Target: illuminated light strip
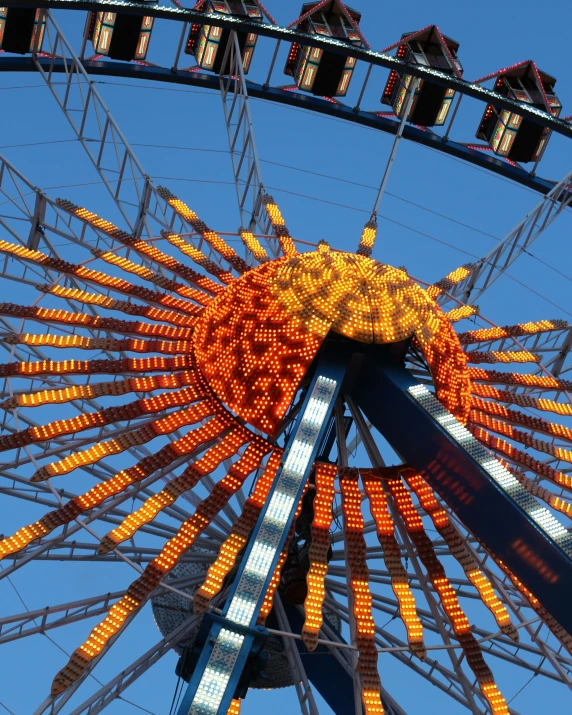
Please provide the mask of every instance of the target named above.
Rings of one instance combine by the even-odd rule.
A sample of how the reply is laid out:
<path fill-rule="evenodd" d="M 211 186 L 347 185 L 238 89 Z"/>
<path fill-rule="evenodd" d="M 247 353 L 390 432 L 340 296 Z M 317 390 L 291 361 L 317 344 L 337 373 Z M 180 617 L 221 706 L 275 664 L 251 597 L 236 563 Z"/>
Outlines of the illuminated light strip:
<path fill-rule="evenodd" d="M 501 420 L 496 419 L 483 412 L 476 410 L 472 410 L 470 416 L 470 424 L 473 426 L 482 426 L 491 431 L 532 448 L 538 451 L 551 455 L 560 460 L 568 462 L 572 462 L 572 452 L 558 447 L 550 443 L 535 438 L 530 433 L 521 431 L 516 429 L 511 425 Z"/>
<path fill-rule="evenodd" d="M 267 499 L 283 455 L 283 450 L 277 448 L 270 456 L 263 474 L 257 479 L 253 493 L 247 498 L 242 512 L 231 528 L 230 534 L 223 543 L 215 560 L 209 568 L 205 580 L 195 593 L 194 598 L 194 612 L 199 615 L 207 609 L 213 597 L 219 593 L 225 578 L 235 565 L 237 557 L 247 543 L 249 534 L 255 526 L 262 509 Z"/>
<path fill-rule="evenodd" d="M 257 618 L 256 625 L 260 626 L 264 626 L 267 618 L 273 607 L 274 596 L 281 579 L 281 572 L 288 556 L 290 544 L 294 536 L 296 522 L 301 512 L 305 495 L 308 488 L 308 484 L 305 485 L 293 519 L 277 563 L 269 583 Z"/>
<path fill-rule="evenodd" d="M 490 441 L 502 443 L 478 428 L 466 428 L 450 415 L 430 391 L 422 385 L 415 385 L 408 388 L 408 392 L 454 440 L 492 479 L 538 526 L 542 531 L 562 549 L 568 556 L 572 556 L 572 535 L 543 507 L 526 491 L 518 481 L 480 442 L 492 446 Z M 562 476 L 568 486 L 572 489 L 572 477 Z"/>
<path fill-rule="evenodd" d="M 158 388 L 165 389 L 194 385 L 197 379 L 194 371 L 180 371 L 182 372 L 155 376 L 138 377 L 121 380 L 80 385 L 76 385 L 57 390 L 53 389 L 40 391 L 32 393 L 22 393 L 14 396 L 0 403 L 0 408 L 7 409 L 13 409 L 17 407 L 34 407 L 46 404 L 63 404 L 71 401 L 95 399 L 104 396 L 118 396 L 134 392 L 151 392 Z"/>
<path fill-rule="evenodd" d="M 55 529 L 74 520 L 77 516 L 98 506 L 108 498 L 122 492 L 129 486 L 145 478 L 155 471 L 167 466 L 182 455 L 191 453 L 201 444 L 217 438 L 228 426 L 228 421 L 220 417 L 215 417 L 202 426 L 189 432 L 182 438 L 161 449 L 157 454 L 146 457 L 137 464 L 116 474 L 106 481 L 98 484 L 87 492 L 69 501 L 63 506 L 48 513 L 38 521 L 20 529 L 15 534 L 0 541 L 0 559 L 8 555 L 18 552 L 30 543 L 50 533 Z"/>
<path fill-rule="evenodd" d="M 395 536 L 394 522 L 389 512 L 386 494 L 379 478 L 370 470 L 361 470 L 361 477 L 369 503 L 370 512 L 375 522 L 378 540 L 383 550 L 383 559 L 390 576 L 392 588 L 397 599 L 401 618 L 405 626 L 410 647 L 412 651 L 423 661 L 426 656 L 426 649 L 423 638 L 423 627 L 417 613 L 416 602 L 410 587 L 408 577 L 401 560 L 401 551 Z"/>
<path fill-rule="evenodd" d="M 524 432 L 513 427 L 510 423 L 512 420 L 507 421 L 495 419 L 489 413 L 478 410 L 471 410 L 470 417 L 470 421 L 473 425 L 482 426 L 492 431 L 507 437 L 526 446 L 553 456 L 560 460 L 568 462 L 572 462 L 572 451 L 559 447 L 554 444 L 538 439 L 528 432 Z M 556 433 L 556 428 L 560 428 L 564 431 L 568 429 L 560 425 L 553 425 Z M 536 429 L 533 424 L 526 425 L 532 430 Z M 562 434 L 562 439 L 571 439 Z M 557 436 L 553 432 L 551 436 Z M 532 418 L 528 421 L 532 422 Z"/>
<path fill-rule="evenodd" d="M 313 505 L 314 515 L 311 528 L 311 542 L 308 556 L 310 565 L 306 578 L 308 591 L 304 602 L 305 620 L 302 632 L 304 642 L 309 651 L 315 650 L 323 621 L 323 605 L 325 598 L 325 578 L 328 567 L 328 553 L 331 545 L 330 530 L 333 517 L 332 507 L 335 494 L 334 483 L 338 468 L 333 464 L 317 463 L 315 471 L 315 482 L 316 490 Z"/>
<path fill-rule="evenodd" d="M 456 269 L 440 280 L 433 285 L 427 288 L 427 292 L 431 298 L 435 299 L 440 295 L 449 290 L 472 274 L 476 267 L 476 264 L 468 263 Z"/>
<path fill-rule="evenodd" d="M 513 640 L 518 641 L 518 632 L 512 623 L 508 612 L 493 590 L 492 586 L 487 578 L 480 570 L 476 561 L 467 548 L 459 532 L 451 522 L 445 510 L 439 505 L 433 491 L 421 475 L 411 469 L 404 469 L 400 474 L 409 487 L 416 495 L 422 508 L 428 513 L 435 527 L 447 544 L 451 553 L 462 567 L 467 577 L 477 590 L 485 606 L 491 611 L 500 629 Z"/>
<path fill-rule="evenodd" d="M 473 384 L 472 389 L 473 395 L 477 395 L 483 397 L 493 398 L 498 401 L 517 405 L 523 407 L 534 408 L 543 411 L 547 411 L 562 415 L 572 416 L 572 404 L 568 403 L 554 401 L 541 398 L 537 398 L 507 390 L 502 390 L 487 384 Z M 486 403 L 487 405 L 492 403 Z"/>
<path fill-rule="evenodd" d="M 73 374 L 115 374 L 127 372 L 163 372 L 169 370 L 184 370 L 195 367 L 192 355 L 181 355 L 173 358 L 156 357 L 142 358 L 125 358 L 113 360 L 70 360 L 58 361 L 46 360 L 34 362 L 16 362 L 0 364 L 0 377 L 14 376 L 25 377 L 34 377 L 44 375 Z"/>
<path fill-rule="evenodd" d="M 0 314 L 14 317 L 20 319 L 25 319 L 43 322 L 82 326 L 100 330 L 106 330 L 114 332 L 158 336 L 168 339 L 178 339 L 187 340 L 192 338 L 194 319 L 188 318 L 186 322 L 188 327 L 180 327 L 157 325 L 139 321 L 130 321 L 90 315 L 83 313 L 76 313 L 55 309 L 49 309 L 33 306 L 23 306 L 10 303 L 0 303 Z"/>
<path fill-rule="evenodd" d="M 85 450 L 73 453 L 59 461 L 51 463 L 38 469 L 31 477 L 31 481 L 36 482 L 70 473 L 78 468 L 93 464 L 109 456 L 121 453 L 133 447 L 141 445 L 153 440 L 157 437 L 169 434 L 184 426 L 194 424 L 214 414 L 212 402 L 207 401 L 186 409 L 179 410 L 168 416 L 152 421 L 143 427 L 132 430 L 113 439 L 100 442 Z M 203 395 L 197 390 L 196 400 L 200 399 Z"/>
<path fill-rule="evenodd" d="M 527 351 L 521 350 L 519 351 L 490 351 L 486 352 L 478 351 L 471 351 L 465 352 L 468 362 L 474 364 L 487 363 L 491 364 L 498 363 L 539 363 L 540 359 L 539 355 Z"/>
<path fill-rule="evenodd" d="M 361 236 L 359 245 L 357 250 L 357 254 L 367 256 L 371 256 L 376 238 L 378 226 L 376 218 L 372 217 L 365 225 Z"/>
<path fill-rule="evenodd" d="M 471 402 L 471 406 L 476 410 L 481 411 L 494 416 L 500 417 L 505 421 L 525 426 L 535 431 L 540 432 L 572 442 L 572 429 L 563 425 L 551 422 L 545 419 L 527 414 L 519 411 L 510 409 L 502 405 L 473 396 Z"/>
<path fill-rule="evenodd" d="M 240 715 L 241 711 L 241 700 L 239 699 L 232 699 L 231 703 L 227 712 L 227 715 Z"/>
<path fill-rule="evenodd" d="M 540 388 L 556 391 L 565 391 L 572 390 L 572 381 L 567 380 L 557 379 L 551 376 L 546 376 L 508 372 L 502 372 L 494 370 L 487 370 L 480 368 L 469 368 L 469 376 L 472 381 L 480 380 L 490 382 L 506 385 L 516 385 L 525 387 Z"/>
<path fill-rule="evenodd" d="M 94 628 L 85 642 L 75 650 L 66 666 L 56 675 L 52 687 L 52 694 L 61 693 L 80 678 L 91 660 L 99 655 L 106 646 L 110 638 L 119 632 L 126 624 L 128 617 L 139 610 L 164 577 L 175 567 L 181 557 L 193 544 L 202 532 L 225 506 L 234 493 L 239 489 L 247 478 L 257 467 L 272 447 L 261 439 L 258 439 L 248 447 L 243 455 L 231 469 L 228 475 L 216 484 L 211 494 L 199 503 L 194 514 L 185 521 L 175 536 L 166 543 L 159 555 L 148 564 L 140 577 L 129 586 L 125 595 L 113 606 L 103 621 Z M 239 640 L 245 637 L 230 633 L 232 637 L 236 636 Z"/>
<path fill-rule="evenodd" d="M 171 291 L 181 296 L 195 301 L 201 305 L 208 301 L 208 297 L 203 293 L 197 290 L 184 285 L 161 274 L 153 271 L 139 264 L 133 262 L 124 257 L 118 255 L 112 251 L 103 251 L 92 248 L 91 252 L 94 256 L 110 264 L 118 267 L 125 272 L 134 274 L 146 281 L 158 286 L 164 290 Z"/>
<path fill-rule="evenodd" d="M 187 387 L 171 393 L 167 392 L 149 398 L 141 399 L 123 405 L 110 407 L 91 413 L 85 413 L 69 419 L 55 421 L 0 437 L 0 451 L 25 446 L 34 442 L 48 441 L 54 437 L 80 432 L 93 427 L 99 427 L 121 421 L 130 420 L 144 415 L 163 411 L 172 407 L 181 407 L 197 400 L 197 395 L 204 396 L 193 387 Z"/>
<path fill-rule="evenodd" d="M 167 189 L 163 187 L 158 187 L 158 192 L 178 214 L 198 232 L 210 246 L 226 260 L 235 270 L 241 274 L 249 270 L 249 267 L 243 259 L 239 257 L 233 249 L 215 232 L 211 229 L 201 220 L 195 212 L 190 209 L 186 203 L 176 197 Z"/>
<path fill-rule="evenodd" d="M 417 553 L 438 595 L 444 610 L 452 625 L 456 637 L 461 646 L 469 666 L 475 675 L 481 691 L 489 703 L 493 715 L 508 715 L 509 711 L 504 698 L 496 686 L 493 676 L 483 657 L 480 647 L 472 633 L 470 624 L 445 573 L 444 569 L 436 555 L 433 544 L 424 529 L 422 520 L 412 501 L 409 493 L 400 480 L 389 479 L 386 484 L 394 499 L 398 510 L 403 518 L 407 531 L 416 547 Z M 409 387 L 410 392 L 422 386 Z"/>
<path fill-rule="evenodd" d="M 278 549 L 282 547 L 285 529 L 296 508 L 295 502 L 301 490 L 316 445 L 338 388 L 338 381 L 318 375 L 299 423 L 288 450 L 285 462 L 275 481 L 272 494 L 255 535 L 251 550 L 245 558 L 228 607 L 225 614 L 227 620 L 246 627 L 256 620 L 256 609 L 271 576 L 278 556 Z M 222 672 L 228 683 L 240 652 L 241 644 L 226 652 L 218 636 L 215 641 L 205 670 L 202 674 L 196 694 L 188 715 L 206 715 L 217 712 L 224 695 L 224 689 L 212 696 L 207 705 L 198 705 L 197 694 L 209 690 L 211 679 L 208 671 L 216 664 L 222 663 Z"/>
<path fill-rule="evenodd" d="M 156 517 L 158 513 L 175 502 L 180 495 L 194 487 L 205 476 L 211 473 L 219 466 L 221 462 L 234 456 L 242 445 L 252 440 L 253 435 L 243 428 L 237 428 L 223 437 L 220 442 L 212 447 L 196 462 L 188 467 L 183 474 L 170 480 L 167 486 L 159 492 L 146 500 L 142 506 L 125 518 L 120 525 L 103 537 L 99 549 L 99 554 L 104 554 L 115 548 L 119 544 L 132 537 L 141 526 L 150 522 Z M 229 473 L 229 480 L 232 475 L 232 467 Z"/>
<path fill-rule="evenodd" d="M 572 491 L 572 477 L 556 470 L 548 465 L 535 459 L 528 454 L 523 452 L 504 440 L 495 437 L 484 429 L 476 426 L 469 426 L 467 429 L 481 442 L 491 449 L 506 457 L 512 461 L 534 472 L 538 475 L 549 479 L 560 486 Z"/>
<path fill-rule="evenodd" d="M 463 319 L 466 319 L 479 314 L 479 310 L 478 307 L 471 305 L 465 305 L 452 309 L 445 314 L 448 320 L 452 323 L 458 322 Z"/>
<path fill-rule="evenodd" d="M 501 560 L 496 560 L 501 569 L 506 573 L 517 588 L 527 599 L 534 611 L 539 615 L 550 630 L 567 649 L 572 654 L 572 635 L 567 632 L 545 608 L 540 603 L 532 593 L 508 568 Z"/>
<path fill-rule="evenodd" d="M 140 305 L 130 302 L 113 299 L 101 294 L 97 294 L 74 288 L 65 288 L 61 286 L 37 285 L 38 290 L 68 300 L 73 300 L 85 304 L 98 305 L 109 310 L 119 311 L 129 315 L 144 317 L 157 321 L 165 322 L 180 326 L 189 326 L 189 318 L 176 312 L 176 310 L 165 310 L 146 305 Z M 172 298 L 175 309 L 177 301 Z M 197 313 L 202 309 L 197 308 Z"/>
<path fill-rule="evenodd" d="M 499 459 L 504 465 L 515 477 L 529 493 L 536 497 L 541 499 L 554 509 L 572 518 L 572 503 L 569 502 L 557 496 L 547 489 L 541 486 L 536 482 L 528 477 L 521 471 L 513 466 L 507 460 Z"/>
<path fill-rule="evenodd" d="M 355 638 L 359 653 L 359 658 L 357 666 L 361 681 L 361 693 L 365 715 L 384 712 L 381 697 L 381 683 L 378 673 L 378 656 L 375 641 L 375 625 L 372 614 L 372 598 L 369 586 L 369 572 L 366 559 L 366 543 L 363 535 L 364 521 L 361 509 L 362 495 L 358 485 L 358 469 L 339 467 L 339 481 L 342 497 L 343 526 L 346 549 L 346 556 L 350 574 L 350 583 L 353 596 L 353 615 L 356 629 Z"/>
<path fill-rule="evenodd" d="M 253 233 L 243 228 L 239 228 L 238 232 L 245 246 L 259 263 L 263 263 L 270 260 L 270 258 L 265 250 Z"/>
<path fill-rule="evenodd" d="M 192 259 L 196 264 L 200 266 L 209 273 L 213 275 L 226 284 L 230 284 L 234 279 L 231 273 L 219 267 L 215 262 L 208 259 L 204 253 L 187 243 L 177 234 L 173 232 L 162 231 L 161 234 L 169 243 L 179 249 L 185 255 Z"/>
<path fill-rule="evenodd" d="M 121 243 L 150 258 L 160 265 L 164 266 L 176 274 L 214 294 L 220 292 L 220 287 L 210 282 L 199 282 L 202 276 L 187 266 L 178 262 L 172 257 L 144 241 L 136 238 L 119 229 L 113 224 L 82 208 L 78 207 L 66 200 L 57 199 L 56 203 L 65 210 L 117 240 Z"/>
<path fill-rule="evenodd" d="M 297 255 L 297 250 L 288 230 L 283 217 L 277 204 L 271 196 L 265 194 L 262 198 L 265 208 L 272 225 L 273 230 L 279 241 L 284 256 L 289 258 Z"/>
<path fill-rule="evenodd" d="M 9 254 L 43 267 L 49 268 L 60 273 L 73 275 L 86 282 L 92 283 L 154 303 L 162 305 L 168 305 L 195 316 L 198 306 L 183 300 L 174 298 L 149 289 L 89 268 L 51 257 L 34 250 L 0 240 L 0 252 Z"/>
<path fill-rule="evenodd" d="M 459 333 L 458 337 L 462 345 L 486 341 L 497 340 L 509 337 L 517 337 L 531 335 L 549 331 L 569 328 L 570 326 L 565 320 L 543 320 L 538 322 L 530 322 L 508 326 L 498 327 L 493 327 Z"/>
<path fill-rule="evenodd" d="M 9 335 L 4 339 L 7 344 L 22 344 L 36 346 L 47 346 L 64 349 L 71 348 L 90 350 L 103 350 L 113 352 L 131 351 L 141 353 L 154 352 L 168 354 L 179 354 L 191 352 L 192 346 L 191 341 L 174 341 L 154 339 L 149 340 L 133 339 L 93 338 L 75 335 L 67 335 L 31 334 L 27 333 L 19 335 Z"/>

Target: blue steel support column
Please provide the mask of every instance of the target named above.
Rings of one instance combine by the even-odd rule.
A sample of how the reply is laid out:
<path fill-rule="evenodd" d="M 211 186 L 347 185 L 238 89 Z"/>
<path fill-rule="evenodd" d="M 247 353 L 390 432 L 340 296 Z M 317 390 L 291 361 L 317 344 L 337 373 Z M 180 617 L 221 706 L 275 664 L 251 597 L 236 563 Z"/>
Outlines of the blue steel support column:
<path fill-rule="evenodd" d="M 572 536 L 461 423 L 450 414 L 429 390 L 416 382 L 404 367 L 380 364 L 366 357 L 352 391 L 352 395 L 370 421 L 408 463 L 420 472 L 472 533 L 499 559 L 506 565 L 568 632 L 572 632 L 572 610 L 569 603 L 572 592 Z"/>
<path fill-rule="evenodd" d="M 255 625 L 262 603 L 319 447 L 345 374 L 348 357 L 342 346 L 336 344 L 326 347 L 317 363 L 314 375 L 298 417 L 268 499 L 250 539 L 221 618 L 215 618 L 180 708 L 177 715 L 226 715 L 251 648 L 262 632 Z"/>

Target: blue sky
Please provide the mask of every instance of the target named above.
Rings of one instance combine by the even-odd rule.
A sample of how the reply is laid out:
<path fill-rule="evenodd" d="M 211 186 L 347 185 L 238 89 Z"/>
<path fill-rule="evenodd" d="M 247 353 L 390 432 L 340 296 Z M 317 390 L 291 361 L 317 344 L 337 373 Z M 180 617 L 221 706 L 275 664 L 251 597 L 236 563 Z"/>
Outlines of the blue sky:
<path fill-rule="evenodd" d="M 402 142 L 381 209 L 380 227 L 374 257 L 391 265 L 406 266 L 411 275 L 434 282 L 453 268 L 487 252 L 541 199 L 535 193 L 424 147 Z M 310 241 L 326 238 L 335 248 L 356 249 L 363 223 L 368 219 L 393 139 L 377 131 L 275 104 L 252 101 L 252 110 L 264 181 L 279 202 L 293 236 Z M 182 197 L 210 225 L 221 231 L 235 231 L 239 223 L 219 95 L 173 85 L 152 85 L 98 77 L 97 86 L 150 175 Z M 449 2 L 390 4 L 369 0 L 353 0 L 363 15 L 361 27 L 373 49 L 382 49 L 405 33 L 432 23 L 460 43 L 459 55 L 469 80 L 524 59 L 534 59 L 540 68 L 558 77 L 556 88 L 566 114 L 572 114 L 572 74 L 569 69 L 569 31 L 572 12 L 564 3 L 548 0 L 541 4 L 527 0 L 507 6 L 489 3 Z M 77 142 L 71 141 L 73 134 L 42 80 L 34 74 L 0 73 L 0 150 L 39 187 L 104 214 L 112 212 L 107 195 Z M 483 314 L 499 324 L 551 318 L 570 319 L 570 214 L 560 217 L 499 282 L 479 302 Z M 0 700 L 16 715 L 30 714 L 47 694 L 52 675 L 66 661 L 58 646 L 73 651 L 89 629 L 85 622 L 51 634 L 57 645 L 40 636 L 6 646 L 0 657 Z M 123 565 L 62 564 L 50 561 L 33 564 L 17 573 L 12 581 L 29 609 L 126 587 L 132 576 Z M 381 680 L 408 713 L 454 715 L 462 710 L 398 664 L 390 655 L 380 657 Z M 94 672 L 102 681 L 110 678 L 160 638 L 149 610 L 144 611 Z M 170 653 L 125 696 L 157 715 L 168 713 L 175 685 L 175 657 Z M 513 703 L 522 714 L 569 707 L 569 696 L 557 685 L 547 690 L 532 683 Z M 243 713 L 292 713 L 296 700 L 292 689 L 275 693 L 249 693 Z M 571 149 L 564 138 L 554 135 L 537 173 L 556 180 L 570 169 Z M 44 509 L 25 503 L 15 505 L 0 494 L 1 531 L 8 533 L 39 516 Z M 169 63 L 177 38 L 177 28 L 168 23 L 156 24 L 148 60 Z M 485 105 L 465 99 L 451 138 L 471 142 Z M 55 15 L 77 48 L 84 21 L 84 13 L 59 13 Z M 299 3 L 268 0 L 268 8 L 282 26 L 294 20 Z M 4 613 L 20 612 L 23 607 L 14 588 L 4 580 L 0 585 L 0 600 Z M 362 107 L 377 111 L 386 76 L 380 71 L 370 83 Z M 272 46 L 261 39 L 254 58 L 250 77 L 259 81 Z M 499 665 L 506 697 L 512 697 L 529 678 L 512 676 Z M 273 81 L 290 85 L 291 80 L 281 75 L 286 50 L 283 46 Z M 111 714 L 137 713 L 132 705 L 118 701 L 108 709 Z M 365 67 L 357 67 L 348 103 L 354 102 Z"/>

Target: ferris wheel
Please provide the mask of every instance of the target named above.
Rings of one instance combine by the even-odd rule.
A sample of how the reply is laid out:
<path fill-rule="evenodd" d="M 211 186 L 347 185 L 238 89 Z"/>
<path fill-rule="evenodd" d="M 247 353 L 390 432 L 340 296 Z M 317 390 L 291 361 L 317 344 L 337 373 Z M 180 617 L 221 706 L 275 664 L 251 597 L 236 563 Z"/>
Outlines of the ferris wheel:
<path fill-rule="evenodd" d="M 84 634 L 75 645 L 40 665 L 54 680 L 34 713 L 97 713 L 115 707 L 164 655 L 177 653 L 177 687 L 170 710 L 178 715 L 248 714 L 252 692 L 293 688 L 301 712 L 406 714 L 402 691 L 424 684 L 459 711 L 527 714 L 509 703 L 504 688 L 518 673 L 567 699 L 572 685 L 572 534 L 572 409 L 570 371 L 572 328 L 565 320 L 534 319 L 500 328 L 476 306 L 480 298 L 572 203 L 572 171 L 556 182 L 538 175 L 553 134 L 572 137 L 552 76 L 528 59 L 471 82 L 463 78 L 460 44 L 433 25 L 405 34 L 379 53 L 369 48 L 358 12 L 337 0 L 307 3 L 289 27 L 280 27 L 259 0 L 203 0 L 190 10 L 177 3 L 43 0 L 42 7 L 15 0 L 0 8 L 0 70 L 39 73 L 109 193 L 109 218 L 64 197 L 41 190 L 9 160 L 0 156 L 0 253 L 2 257 L 0 451 L 3 504 L 29 505 L 31 517 L 0 539 L 0 582 L 40 564 L 73 581 L 76 561 L 89 562 L 92 572 L 111 561 L 131 583 L 114 591 L 97 575 L 97 589 L 76 599 L 0 616 L 0 641 L 6 648 L 73 630 Z M 495 248 L 476 262 L 446 267 L 436 283 L 376 260 L 379 211 L 402 140 L 424 145 L 534 191 L 536 203 Z M 312 112 L 391 134 L 392 142 L 369 218 L 342 250 L 312 236 L 292 236 L 281 208 L 263 181 L 250 105 L 252 98 Z M 93 76 L 125 78 L 197 87 L 220 93 L 241 223 L 233 234 L 209 227 L 184 194 L 151 179 L 101 95 Z M 161 638 L 103 680 L 98 667 L 150 609 Z M 158 25 L 176 27 L 178 38 L 167 66 L 151 63 Z M 475 104 L 475 141 L 453 140 L 462 98 Z M 87 15 L 83 37 L 68 39 L 59 25 L 65 13 Z M 370 87 L 379 86 L 380 108 L 367 111 L 361 104 Z M 403 680 L 383 677 L 388 662 L 398 663 Z"/>

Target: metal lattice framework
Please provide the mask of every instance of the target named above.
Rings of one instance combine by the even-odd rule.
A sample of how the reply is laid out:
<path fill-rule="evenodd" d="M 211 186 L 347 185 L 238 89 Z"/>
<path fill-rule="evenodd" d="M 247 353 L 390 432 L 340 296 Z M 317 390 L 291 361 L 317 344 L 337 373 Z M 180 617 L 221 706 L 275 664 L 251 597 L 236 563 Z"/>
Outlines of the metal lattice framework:
<path fill-rule="evenodd" d="M 190 236 L 189 245 L 235 281 L 241 273 L 233 256 L 229 257 L 178 201 L 149 178 L 90 79 L 90 73 L 127 73 L 133 70 L 157 80 L 160 69 L 79 59 L 48 10 L 43 48 L 36 47 L 31 59 L 0 58 L 0 69 L 15 69 L 17 61 L 35 68 L 46 82 L 121 212 L 126 230 L 133 239 L 152 240 L 161 231 L 165 247 L 170 236 Z M 469 422 L 476 430 L 487 424 L 485 396 L 507 405 L 513 412 L 499 419 L 491 429 L 519 444 L 518 437 L 506 425 L 519 425 L 534 455 L 534 463 L 493 447 L 530 491 L 554 508 L 555 500 L 567 505 L 565 477 L 570 474 L 569 437 L 565 429 L 556 432 L 539 421 L 547 409 L 559 415 L 572 414 L 567 380 L 572 327 L 557 321 L 498 328 L 485 322 L 481 329 L 459 334 L 471 364 L 533 362 L 538 373 L 525 383 L 507 373 L 472 368 L 473 393 Z M 8 208 L 1 215 L 2 241 L 45 254 L 55 261 L 50 267 L 3 247 L 2 278 L 37 291 L 34 307 L 57 285 L 69 311 L 78 310 L 73 292 L 95 289 L 99 301 L 117 301 L 117 288 L 95 284 L 56 263 L 73 255 L 84 269 L 107 253 L 123 257 L 126 242 L 70 205 L 47 196 L 5 159 L 0 157 L 0 196 Z M 492 706 L 461 657 L 459 636 L 436 587 L 427 574 L 397 501 L 389 501 L 398 553 L 405 562 L 406 579 L 418 600 L 417 614 L 430 642 L 425 660 L 419 660 L 395 624 L 399 608 L 391 589 L 395 579 L 389 568 L 379 568 L 384 549 L 366 536 L 373 614 L 391 622 L 374 628 L 373 644 L 471 712 L 479 713 Z M 258 231 L 272 255 L 287 253 L 288 230 L 269 235 L 278 226 L 263 187 L 249 106 L 249 94 L 350 118 L 348 109 L 269 86 L 275 55 L 265 84 L 258 87 L 244 78 L 237 37 L 227 50 L 234 71 L 228 77 L 173 72 L 170 81 L 188 81 L 221 89 L 243 230 Z M 44 537 L 10 556 L 0 574 L 3 580 L 31 561 L 122 561 L 138 574 L 163 551 L 128 540 L 101 554 L 99 528 L 116 528 L 129 518 L 128 500 L 141 507 L 161 488 L 180 477 L 186 464 L 197 460 L 222 439 L 213 436 L 85 514 L 73 517 L 56 536 Z M 509 612 L 522 639 L 518 642 L 503 630 L 473 626 L 472 632 L 487 658 L 571 688 L 572 655 L 525 590 L 500 569 L 486 549 L 439 499 L 468 553 Z M 471 307 L 483 293 L 571 202 L 570 173 L 556 186 L 495 159 L 486 166 L 546 194 L 542 201 L 496 248 L 474 266 L 457 270 L 427 290 L 441 305 L 465 318 L 478 312 Z M 54 509 L 80 496 L 70 488 L 30 479 L 45 463 L 65 460 L 71 443 L 57 434 L 52 441 L 16 447 L 16 459 L 0 464 L 1 494 Z M 50 695 L 36 712 L 98 713 L 115 700 L 197 624 L 194 615 L 84 700 L 75 694 L 92 667 L 63 694 Z M 0 644 L 41 634 L 106 613 L 121 591 L 0 618 Z M 41 426 L 17 399 L 27 391 L 74 389 L 82 382 L 62 372 L 36 377 L 33 382 L 4 376 L 2 434 L 8 437 Z M 385 466 L 366 418 L 348 395 L 337 401 L 334 419 L 338 467 L 348 468 L 349 457 L 361 442 L 374 470 Z M 213 13 L 212 24 L 233 30 L 251 30 L 277 41 L 295 41 L 352 56 L 375 67 L 404 69 L 396 58 L 272 25 L 255 25 Z M 356 645 L 356 619 L 342 528 L 333 527 L 333 553 L 325 581 L 325 603 L 348 628 L 350 645 Z M 243 487 L 212 517 L 197 542 L 201 551 L 185 551 L 179 560 L 212 564 L 249 497 Z M 34 318 L 3 311 L 0 317 L 6 363 L 52 360 L 51 348 L 18 340 Z M 305 664 L 290 634 L 295 632 L 278 594 L 274 604 L 279 632 L 295 680 L 302 713 L 318 712 Z M 200 491 L 185 491 L 182 502 L 166 505 L 161 516 L 139 526 L 140 532 L 163 542 L 174 537 L 204 499 Z M 127 3 L 46 0 L 45 7 L 119 10 L 190 23 L 203 17 L 195 11 Z M 438 137 L 422 138 L 417 128 L 373 116 L 364 118 L 360 108 L 353 116 L 400 137 L 433 145 L 479 164 L 482 155 Z M 425 67 L 406 67 L 411 74 L 455 89 L 464 95 L 514 110 L 514 102 L 493 92 Z M 155 419 L 140 415 L 73 438 L 73 452 L 150 427 Z M 355 710 L 362 709 L 356 651 L 342 647 L 339 636 L 325 622 L 319 636 L 354 682 Z M 48 332 L 59 336 L 116 339 L 121 330 L 63 325 Z M 150 255 L 140 254 L 137 264 L 161 280 L 181 284 L 181 274 Z M 105 460 L 78 466 L 90 483 L 105 483 L 116 474 L 117 464 Z M 168 591 L 193 601 L 186 588 L 200 586 L 201 578 L 182 580 L 166 576 L 153 592 L 155 597 Z M 567 137 L 572 133 L 568 123 L 520 104 L 517 111 Z M 456 573 L 448 578 L 453 592 L 464 604 L 480 600 L 472 580 Z M 87 394 L 67 404 L 66 418 L 105 409 L 104 402 Z M 430 375 L 425 357 L 409 354 L 410 371 L 429 385 Z M 126 447 L 125 456 L 137 462 L 152 457 L 157 450 L 143 443 Z M 447 564 L 454 561 L 448 540 L 441 535 L 431 540 L 437 557 Z M 127 359 L 128 346 L 117 351 L 106 344 L 102 348 L 104 359 Z M 387 712 L 402 713 L 389 688 L 381 691 Z M 101 313 L 96 302 L 83 302 L 83 314 L 97 318 Z M 216 477 L 204 474 L 202 484 L 206 495 L 216 487 Z M 346 419 L 358 429 L 353 444 L 346 444 Z M 163 294 L 157 291 L 145 300 L 157 309 Z M 374 518 L 362 525 L 366 535 L 377 531 Z M 184 437 L 179 426 L 161 444 Z M 418 512 L 427 524 L 431 513 L 419 503 Z M 519 421 L 513 406 L 522 406 L 529 412 Z M 61 256 L 54 247 L 55 240 L 68 246 Z M 394 157 L 393 153 L 380 189 L 380 198 Z M 563 475 L 560 482 L 546 478 L 546 473 Z M 230 457 L 222 462 L 226 474 L 232 463 Z M 336 519 L 343 514 L 342 506 L 333 510 Z M 66 84 L 53 81 L 64 72 Z M 124 376 L 115 374 L 111 381 L 117 384 Z M 113 277 L 126 275 L 109 267 Z M 251 246 L 245 257 L 253 265 Z M 502 394 L 486 394 L 488 386 Z M 186 281 L 195 291 L 196 280 Z"/>

